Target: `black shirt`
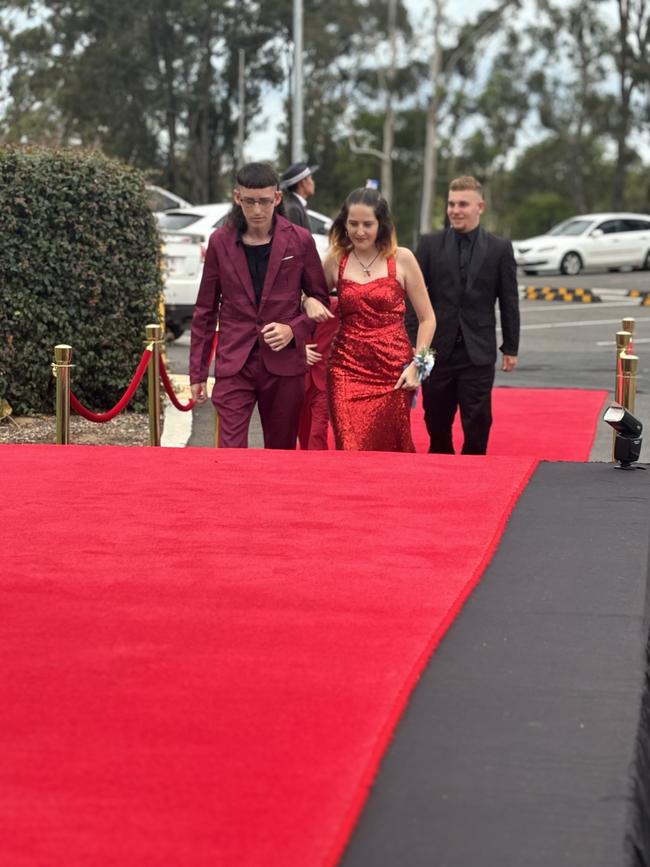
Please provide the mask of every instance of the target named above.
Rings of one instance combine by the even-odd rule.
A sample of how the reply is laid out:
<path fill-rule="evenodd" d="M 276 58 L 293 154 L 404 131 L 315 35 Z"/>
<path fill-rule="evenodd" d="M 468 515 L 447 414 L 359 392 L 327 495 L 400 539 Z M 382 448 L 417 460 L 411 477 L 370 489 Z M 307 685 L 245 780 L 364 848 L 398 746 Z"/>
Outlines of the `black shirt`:
<path fill-rule="evenodd" d="M 259 306 L 263 287 L 268 265 L 272 242 L 259 245 L 252 245 L 244 243 L 240 237 L 237 242 L 242 244 L 245 254 L 255 293 L 257 305 Z"/>
<path fill-rule="evenodd" d="M 458 249 L 460 274 L 463 287 L 466 285 L 468 272 L 475 241 L 479 231 L 479 226 L 468 232 L 462 233 L 454 230 Z"/>

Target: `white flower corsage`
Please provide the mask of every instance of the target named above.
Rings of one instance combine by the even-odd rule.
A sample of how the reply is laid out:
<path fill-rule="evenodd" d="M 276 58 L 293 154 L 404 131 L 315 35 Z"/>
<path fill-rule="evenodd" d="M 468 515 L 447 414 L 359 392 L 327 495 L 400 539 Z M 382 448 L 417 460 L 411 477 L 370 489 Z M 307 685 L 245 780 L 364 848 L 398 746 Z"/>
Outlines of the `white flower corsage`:
<path fill-rule="evenodd" d="M 435 360 L 435 354 L 434 350 L 429 348 L 419 350 L 415 355 L 414 353 L 413 361 L 415 365 L 419 383 L 423 382 L 430 374 L 434 366 Z"/>

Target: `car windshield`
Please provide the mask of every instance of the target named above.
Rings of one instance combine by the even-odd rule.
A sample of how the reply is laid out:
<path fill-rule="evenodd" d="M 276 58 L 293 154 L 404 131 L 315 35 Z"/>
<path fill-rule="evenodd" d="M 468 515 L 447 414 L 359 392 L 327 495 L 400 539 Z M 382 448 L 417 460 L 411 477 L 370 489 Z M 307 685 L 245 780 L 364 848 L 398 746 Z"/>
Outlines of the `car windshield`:
<path fill-rule="evenodd" d="M 175 231 L 184 229 L 202 219 L 201 215 L 195 213 L 179 212 L 167 212 L 160 215 L 158 219 L 159 225 L 162 229 Z"/>
<path fill-rule="evenodd" d="M 550 235 L 564 235 L 575 236 L 583 234 L 592 224 L 592 220 L 571 219 L 559 224 L 551 229 L 548 233 Z"/>

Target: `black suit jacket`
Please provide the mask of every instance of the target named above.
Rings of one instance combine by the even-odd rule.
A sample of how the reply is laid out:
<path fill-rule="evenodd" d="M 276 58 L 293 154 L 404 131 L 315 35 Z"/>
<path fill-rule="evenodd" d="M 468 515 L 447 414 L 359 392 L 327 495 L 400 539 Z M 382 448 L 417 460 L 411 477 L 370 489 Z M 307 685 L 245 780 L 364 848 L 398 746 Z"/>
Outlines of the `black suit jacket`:
<path fill-rule="evenodd" d="M 309 230 L 310 226 L 307 213 L 300 200 L 294 193 L 289 192 L 285 192 L 283 197 L 285 214 L 286 218 L 293 223 Z"/>
<path fill-rule="evenodd" d="M 477 366 L 496 362 L 497 352 L 495 304 L 499 303 L 503 341 L 499 348 L 506 355 L 517 355 L 519 340 L 519 308 L 516 266 L 511 243 L 479 228 L 472 253 L 465 290 L 461 283 L 457 240 L 453 228 L 421 237 L 416 253 L 436 316 L 437 324 L 433 344 L 438 362 L 443 362 L 450 356 L 460 329 L 471 362 Z M 407 331 L 414 346 L 417 330 L 417 318 L 409 305 L 406 319 Z"/>

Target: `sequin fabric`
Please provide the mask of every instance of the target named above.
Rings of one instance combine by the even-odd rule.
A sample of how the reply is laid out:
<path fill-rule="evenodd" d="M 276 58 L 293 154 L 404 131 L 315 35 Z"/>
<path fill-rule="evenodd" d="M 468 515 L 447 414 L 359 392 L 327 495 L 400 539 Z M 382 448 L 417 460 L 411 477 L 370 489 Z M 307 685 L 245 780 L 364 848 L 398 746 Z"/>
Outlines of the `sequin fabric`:
<path fill-rule="evenodd" d="M 337 449 L 415 452 L 410 429 L 410 407 L 412 392 L 404 389 L 395 390 L 394 386 L 404 367 L 412 359 L 412 350 L 404 327 L 405 293 L 397 279 L 395 258 L 388 259 L 388 275 L 362 284 L 342 277 L 349 257 L 344 256 L 339 267 L 338 292 L 338 312 L 341 323 L 333 342 L 328 362 L 328 394 L 330 413 Z"/>

